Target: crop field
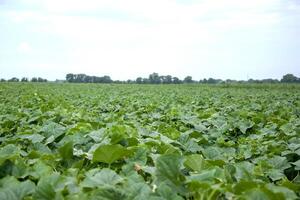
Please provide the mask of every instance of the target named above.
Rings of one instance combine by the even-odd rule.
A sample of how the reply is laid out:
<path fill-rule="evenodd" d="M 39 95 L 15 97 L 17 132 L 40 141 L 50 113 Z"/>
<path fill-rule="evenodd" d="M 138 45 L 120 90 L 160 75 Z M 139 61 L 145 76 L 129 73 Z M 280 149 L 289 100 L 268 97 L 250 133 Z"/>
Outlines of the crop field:
<path fill-rule="evenodd" d="M 263 200 L 300 199 L 300 86 L 276 84 L 272 85 L 204 85 L 198 84 L 182 85 L 79 84 L 31 83 L 0 83 L 0 200 L 19 200 L 23 199 L 58 200 L 64 199 L 75 200 L 95 199 L 104 200 L 179 200 L 187 199 L 194 200 L 214 199 L 243 200 L 250 199 Z"/>

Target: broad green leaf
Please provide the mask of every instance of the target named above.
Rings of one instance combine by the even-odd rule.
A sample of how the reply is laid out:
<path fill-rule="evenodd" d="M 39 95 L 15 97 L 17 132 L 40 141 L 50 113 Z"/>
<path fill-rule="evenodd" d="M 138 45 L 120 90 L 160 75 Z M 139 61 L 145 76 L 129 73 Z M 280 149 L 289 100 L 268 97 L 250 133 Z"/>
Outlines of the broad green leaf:
<path fill-rule="evenodd" d="M 285 176 L 282 170 L 275 169 L 271 169 L 269 170 L 268 170 L 266 174 L 273 180 L 271 181 L 276 181 L 281 179 L 285 177 Z"/>
<path fill-rule="evenodd" d="M 254 124 L 252 121 L 246 120 L 242 120 L 238 122 L 237 125 L 240 130 L 243 134 L 246 134 L 246 131 L 255 125 Z"/>
<path fill-rule="evenodd" d="M 140 165 L 141 166 L 147 165 L 146 164 L 148 159 L 147 154 L 148 154 L 148 150 L 146 148 L 140 147 L 136 150 L 136 151 L 133 156 L 127 159 L 126 161 L 129 162 Z"/>
<path fill-rule="evenodd" d="M 127 196 L 125 192 L 122 190 L 113 186 L 107 186 L 109 185 L 102 187 L 93 191 L 89 199 L 98 200 L 117 200 L 126 199 Z"/>
<path fill-rule="evenodd" d="M 175 154 L 165 154 L 167 155 L 162 155 L 157 158 L 155 163 L 156 169 L 156 180 L 158 184 L 165 182 L 171 186 L 172 187 L 177 187 L 181 186 L 185 178 L 182 173 L 181 170 L 183 163 L 183 159 L 184 158 L 179 155 Z"/>
<path fill-rule="evenodd" d="M 39 160 L 34 164 L 34 166 L 32 168 L 32 173 L 31 171 L 30 175 L 38 179 L 39 178 L 41 178 L 50 174 L 53 172 L 52 168 L 50 166 Z"/>
<path fill-rule="evenodd" d="M 55 139 L 63 134 L 64 134 L 65 130 L 66 130 L 65 127 L 57 123 L 53 122 L 49 122 L 49 123 L 43 126 L 40 131 L 42 132 L 41 134 L 48 138 L 48 137 L 53 136 Z"/>
<path fill-rule="evenodd" d="M 292 123 L 287 123 L 285 124 L 280 127 L 281 132 L 282 130 L 283 132 L 283 133 L 289 136 L 293 136 L 296 135 L 296 130 L 295 132 L 294 127 Z"/>
<path fill-rule="evenodd" d="M 122 182 L 123 178 L 122 178 L 114 171 L 110 169 L 105 168 L 93 175 L 88 175 L 82 183 L 82 186 L 85 187 L 99 187 L 102 185 L 115 185 L 121 182 Z"/>
<path fill-rule="evenodd" d="M 282 195 L 284 199 L 289 200 L 297 199 L 297 195 L 291 190 L 285 187 L 273 185 L 274 184 L 267 184 L 267 188 L 278 196 Z"/>
<path fill-rule="evenodd" d="M 11 177 L 7 177 L 6 179 L 5 177 L 5 185 L 2 186 L 2 188 L 0 188 L 0 199 L 7 200 L 20 200 L 27 196 L 32 194 L 34 192 L 35 188 L 35 184 L 32 182 L 28 180 L 23 182 L 20 182 L 15 179 Z"/>
<path fill-rule="evenodd" d="M 46 182 L 39 183 L 34 194 L 34 198 L 44 200 L 52 200 L 56 198 L 56 193 L 52 185 L 49 183 L 45 181 Z"/>
<path fill-rule="evenodd" d="M 129 155 L 130 153 L 130 151 L 118 144 L 114 144 L 116 145 L 105 145 L 98 147 L 95 151 L 93 155 L 93 162 L 103 162 L 109 164 L 110 164 Z"/>
<path fill-rule="evenodd" d="M 10 159 L 14 159 L 14 158 L 18 157 L 19 153 L 19 148 L 16 146 L 12 144 L 9 144 L 3 147 L 1 147 L 0 152 L 0 165 L 2 165 L 2 163 L 6 160 Z"/>
<path fill-rule="evenodd" d="M 272 158 L 268 160 L 268 162 L 272 168 L 283 170 L 288 168 L 292 166 L 290 165 L 285 157 L 277 156 L 275 156 L 273 157 Z"/>
<path fill-rule="evenodd" d="M 221 150 L 219 147 L 208 147 L 202 151 L 204 156 L 208 159 L 216 160 L 221 159 L 223 158 Z"/>
<path fill-rule="evenodd" d="M 191 154 L 193 155 L 186 156 L 185 159 L 184 165 L 189 168 L 197 172 L 199 172 L 204 168 L 204 164 L 205 162 L 203 158 L 200 154 Z"/>
<path fill-rule="evenodd" d="M 85 136 L 87 136 L 91 137 L 94 141 L 99 143 L 104 140 L 105 137 L 107 136 L 106 129 L 103 128 L 96 131 L 93 131 L 90 133 Z"/>
<path fill-rule="evenodd" d="M 257 182 L 249 181 L 242 181 L 244 180 L 240 181 L 233 186 L 233 189 L 234 193 L 239 194 L 241 194 L 248 190 L 250 190 L 257 187 L 258 185 L 258 183 Z"/>
<path fill-rule="evenodd" d="M 221 181 L 221 182 L 225 181 L 225 175 L 223 170 L 218 167 L 214 167 L 216 168 L 206 170 L 202 170 L 202 171 L 196 174 L 194 174 L 188 177 L 188 180 L 191 181 L 208 182 L 215 182 L 215 180 Z"/>
<path fill-rule="evenodd" d="M 144 182 L 140 182 L 138 183 L 132 183 L 126 186 L 125 191 L 126 189 L 126 194 L 128 195 L 127 199 L 130 200 L 136 200 L 149 199 L 150 195 L 152 192 L 149 186 Z"/>
<path fill-rule="evenodd" d="M 295 170 L 300 170 L 300 160 L 297 161 L 292 163 L 294 166 L 295 164 Z"/>
<path fill-rule="evenodd" d="M 242 195 L 243 199 L 248 200 L 268 200 L 272 199 L 267 192 L 259 188 L 254 188 L 249 190 L 248 190 Z"/>
<path fill-rule="evenodd" d="M 184 199 L 177 194 L 174 191 L 169 185 L 168 187 L 168 184 L 164 182 L 162 182 L 159 186 L 158 184 L 157 193 L 162 197 L 164 198 L 162 199 L 169 200 L 182 200 Z"/>
<path fill-rule="evenodd" d="M 72 158 L 73 156 L 73 142 L 71 141 L 67 143 L 65 143 L 62 147 L 61 146 L 58 150 L 62 158 L 67 160 Z"/>
<path fill-rule="evenodd" d="M 63 184 L 64 180 L 65 181 L 62 176 L 57 173 L 53 173 L 53 174 L 42 177 L 39 181 L 36 188 L 34 195 L 33 194 L 34 199 L 49 200 L 53 199 L 56 200 L 62 200 L 63 198 L 61 193 L 65 187 L 66 184 Z"/>
<path fill-rule="evenodd" d="M 30 134 L 22 135 L 18 136 L 23 139 L 27 139 L 31 141 L 33 143 L 38 143 L 43 141 L 45 137 L 39 134 L 35 133 L 36 134 Z"/>

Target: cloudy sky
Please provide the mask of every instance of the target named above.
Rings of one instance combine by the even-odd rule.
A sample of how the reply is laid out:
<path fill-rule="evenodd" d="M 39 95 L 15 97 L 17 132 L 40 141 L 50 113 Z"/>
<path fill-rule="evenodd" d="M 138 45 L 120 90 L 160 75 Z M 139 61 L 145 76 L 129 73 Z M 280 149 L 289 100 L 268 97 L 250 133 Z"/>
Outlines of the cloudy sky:
<path fill-rule="evenodd" d="M 233 0 L 107 0 L 0 0 L 0 78 L 40 76 L 52 80 L 64 78 L 66 73 L 83 73 L 100 76 L 109 75 L 114 79 L 126 80 L 134 79 L 138 76 L 146 77 L 154 71 L 164 75 L 168 74 L 182 78 L 190 74 L 196 80 L 210 77 L 226 79 L 269 78 L 281 78 L 283 74 L 290 73 L 300 76 L 300 0 L 253 0 L 249 1 Z"/>

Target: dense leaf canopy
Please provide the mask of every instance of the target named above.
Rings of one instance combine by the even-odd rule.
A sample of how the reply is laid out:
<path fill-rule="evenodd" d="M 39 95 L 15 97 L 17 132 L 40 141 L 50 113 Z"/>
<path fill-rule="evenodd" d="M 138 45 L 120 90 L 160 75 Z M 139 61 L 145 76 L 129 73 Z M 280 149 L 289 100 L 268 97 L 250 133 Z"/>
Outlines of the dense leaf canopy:
<path fill-rule="evenodd" d="M 19 199 L 67 199 L 71 200 L 98 199 L 148 199 L 153 200 L 214 199 L 300 199 L 300 87 L 295 85 L 250 85 L 246 86 L 186 85 L 152 85 L 76 84 L 0 83 L 0 199 L 12 200 Z"/>

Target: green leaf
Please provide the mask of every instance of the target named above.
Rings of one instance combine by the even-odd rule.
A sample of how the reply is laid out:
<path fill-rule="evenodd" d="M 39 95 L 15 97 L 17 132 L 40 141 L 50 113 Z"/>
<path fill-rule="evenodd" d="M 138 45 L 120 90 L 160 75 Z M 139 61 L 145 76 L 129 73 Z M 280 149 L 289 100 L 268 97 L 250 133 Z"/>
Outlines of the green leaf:
<path fill-rule="evenodd" d="M 280 127 L 280 129 L 285 135 L 290 136 L 296 135 L 296 132 L 294 128 L 294 124 L 290 123 L 287 123 L 283 125 Z"/>
<path fill-rule="evenodd" d="M 183 163 L 183 158 L 179 155 L 169 154 L 165 154 L 167 155 L 162 155 L 157 158 L 155 163 L 156 165 L 156 180 L 159 184 L 163 182 L 165 182 L 171 185 L 171 187 L 176 187 L 181 186 L 185 178 L 181 172 L 181 168 Z"/>
<path fill-rule="evenodd" d="M 32 168 L 32 173 L 31 171 L 30 175 L 38 179 L 48 175 L 52 173 L 53 171 L 51 167 L 40 160 L 38 160 L 34 165 Z"/>
<path fill-rule="evenodd" d="M 127 200 L 136 200 L 149 199 L 150 195 L 152 192 L 149 186 L 144 182 L 141 182 L 137 183 L 132 183 L 126 186 L 125 191 L 126 189 L 126 194 L 128 194 Z"/>
<path fill-rule="evenodd" d="M 65 188 L 66 184 L 64 181 L 65 181 L 61 175 L 57 173 L 53 173 L 53 174 L 42 177 L 39 181 L 35 191 L 34 196 L 33 194 L 34 199 L 46 200 L 50 200 L 52 199 L 57 200 L 61 200 L 63 199 L 61 193 L 61 191 Z"/>
<path fill-rule="evenodd" d="M 273 157 L 272 158 L 268 160 L 268 162 L 272 168 L 283 170 L 288 168 L 292 166 L 290 165 L 285 157 L 277 156 L 275 156 Z"/>
<path fill-rule="evenodd" d="M 172 188 L 167 184 L 164 182 L 159 185 L 158 184 L 157 193 L 162 197 L 164 198 L 162 199 L 169 200 L 182 200 L 184 199 L 175 193 L 177 192 L 174 192 L 173 188 Z"/>
<path fill-rule="evenodd" d="M 203 154 L 207 159 L 216 160 L 220 159 L 220 161 L 223 157 L 221 153 L 221 148 L 212 146 L 210 147 L 209 147 L 203 150 L 202 154 L 203 152 Z"/>
<path fill-rule="evenodd" d="M 72 158 L 73 156 L 73 142 L 71 141 L 66 143 L 63 146 L 58 149 L 59 152 L 62 158 L 68 160 Z"/>
<path fill-rule="evenodd" d="M 3 188 L 0 188 L 0 199 L 7 200 L 20 200 L 29 195 L 33 193 L 35 189 L 35 184 L 29 180 L 22 182 L 17 181 L 15 178 L 11 177 L 7 177 L 6 179 L 5 177 L 5 185 L 3 185 Z"/>
<path fill-rule="evenodd" d="M 194 174 L 188 177 L 188 180 L 191 181 L 208 182 L 215 182 L 215 180 L 221 181 L 225 181 L 225 176 L 224 172 L 221 168 L 217 167 L 214 168 L 206 170 L 202 170 L 200 173 Z"/>
<path fill-rule="evenodd" d="M 269 170 L 268 170 L 266 174 L 270 177 L 272 181 L 276 181 L 281 179 L 285 177 L 285 176 L 282 170 L 275 169 L 271 169 Z"/>
<path fill-rule="evenodd" d="M 50 183 L 43 181 L 45 182 L 40 182 L 37 187 L 36 190 L 35 195 L 34 193 L 34 198 L 42 200 L 50 200 L 55 199 L 56 193 L 53 187 Z"/>
<path fill-rule="evenodd" d="M 101 129 L 94 131 L 93 131 L 90 133 L 85 136 L 87 136 L 91 137 L 95 142 L 99 143 L 104 140 L 105 137 L 107 136 L 106 129 L 102 128 Z"/>
<path fill-rule="evenodd" d="M 48 138 L 49 137 L 53 136 L 55 139 L 63 134 L 64 134 L 65 130 L 65 127 L 57 123 L 53 122 L 49 122 L 48 124 L 44 125 L 41 129 L 42 134 L 46 137 Z"/>
<path fill-rule="evenodd" d="M 103 162 L 109 164 L 110 164 L 130 154 L 130 151 L 128 150 L 124 147 L 118 144 L 114 144 L 116 145 L 103 145 L 97 148 L 94 153 L 93 156 L 93 162 Z"/>
<path fill-rule="evenodd" d="M 259 188 L 254 188 L 250 190 L 248 190 L 242 195 L 243 199 L 248 200 L 269 200 L 271 199 L 266 191 L 263 190 Z"/>
<path fill-rule="evenodd" d="M 300 160 L 297 161 L 292 163 L 294 166 L 295 164 L 295 170 L 300 170 Z"/>
<path fill-rule="evenodd" d="M 203 157 L 199 154 L 191 154 L 193 155 L 186 156 L 185 159 L 184 165 L 189 168 L 197 172 L 199 172 L 203 169 L 205 161 Z"/>
<path fill-rule="evenodd" d="M 274 184 L 267 184 L 266 186 L 267 188 L 278 196 L 278 195 L 282 195 L 284 199 L 288 200 L 297 199 L 297 195 L 291 190 L 285 187 L 273 185 Z"/>
<path fill-rule="evenodd" d="M 81 185 L 84 187 L 99 187 L 102 185 L 115 185 L 123 181 L 123 177 L 122 179 L 116 172 L 109 169 L 105 168 L 101 170 L 101 171 L 94 174 L 87 174 L 86 178 L 85 179 L 82 183 Z"/>
<path fill-rule="evenodd" d="M 19 153 L 19 148 L 16 146 L 12 144 L 9 144 L 3 147 L 1 147 L 0 152 L 0 165 L 2 165 L 2 163 L 6 160 L 10 159 L 14 159 L 14 158 L 18 157 Z"/>
<path fill-rule="evenodd" d="M 145 148 L 139 147 L 134 154 L 134 155 L 126 160 L 128 162 L 133 162 L 131 163 L 142 165 L 146 165 L 148 158 L 147 159 L 148 150 Z"/>
<path fill-rule="evenodd" d="M 124 191 L 113 186 L 109 186 L 107 185 L 105 186 L 93 191 L 89 199 L 98 200 L 117 200 L 126 199 L 127 196 L 125 192 Z"/>
<path fill-rule="evenodd" d="M 246 120 L 241 120 L 243 121 L 239 121 L 237 124 L 238 127 L 240 131 L 244 134 L 246 134 L 247 130 L 251 128 L 252 126 L 253 128 L 254 123 L 252 121 Z"/>
<path fill-rule="evenodd" d="M 30 134 L 22 135 L 18 136 L 23 139 L 27 139 L 31 141 L 33 143 L 37 143 L 42 142 L 45 138 L 45 137 L 39 134 L 35 133 L 36 134 Z"/>
<path fill-rule="evenodd" d="M 200 151 L 201 149 L 201 148 L 198 144 L 194 138 L 189 139 L 186 143 L 183 144 L 183 145 L 186 151 L 189 152 L 195 153 Z"/>
<path fill-rule="evenodd" d="M 254 176 L 253 177 L 254 169 L 254 165 L 252 163 L 245 161 L 243 162 L 238 163 L 234 166 L 236 167 L 236 171 L 235 175 L 234 175 L 237 180 L 245 180 L 249 181 L 253 180 Z"/>
<path fill-rule="evenodd" d="M 245 181 L 243 180 L 239 182 L 234 185 L 233 189 L 234 193 L 239 194 L 241 194 L 248 190 L 250 190 L 257 187 L 259 185 L 255 182 L 251 181 Z"/>

